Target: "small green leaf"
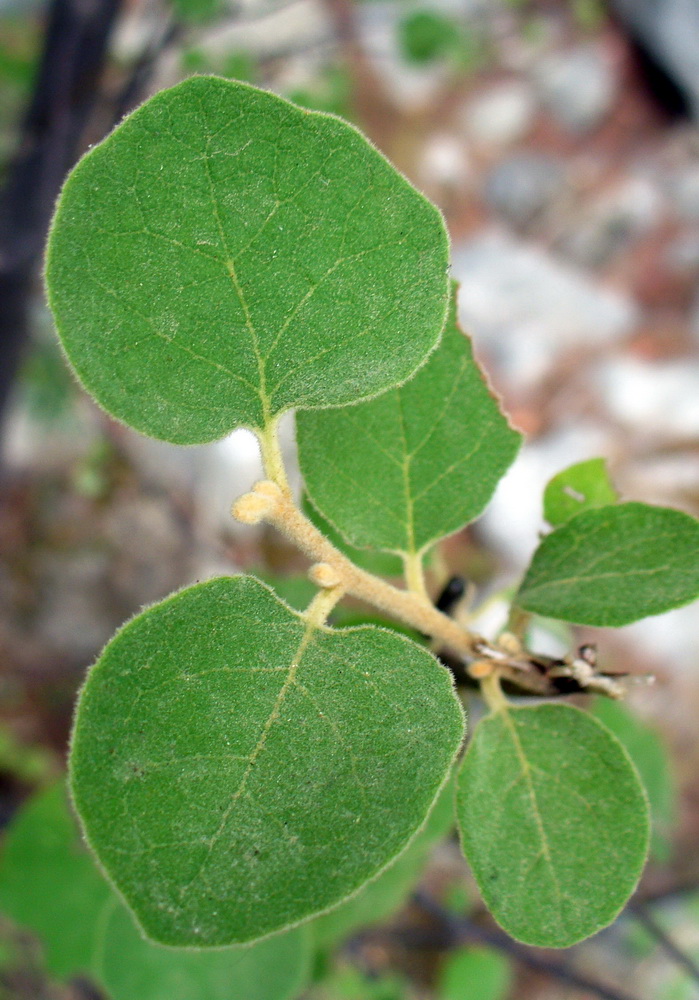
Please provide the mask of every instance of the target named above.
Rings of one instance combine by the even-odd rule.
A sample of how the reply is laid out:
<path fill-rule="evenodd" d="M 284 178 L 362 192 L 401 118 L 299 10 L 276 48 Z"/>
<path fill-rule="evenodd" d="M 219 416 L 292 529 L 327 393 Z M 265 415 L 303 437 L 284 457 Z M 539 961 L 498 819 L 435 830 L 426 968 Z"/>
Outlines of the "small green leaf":
<path fill-rule="evenodd" d="M 310 948 L 306 929 L 293 930 L 250 947 L 201 952 L 165 949 L 143 939 L 125 906 L 100 874 L 80 838 L 75 821 L 69 810 L 65 790 L 62 782 L 31 800 L 14 819 L 8 832 L 0 865 L 0 907 L 15 921 L 33 931 L 42 941 L 47 968 L 61 979 L 84 973 L 105 987 L 111 1000 L 292 1000 L 302 988 L 309 973 Z"/>
<path fill-rule="evenodd" d="M 634 768 L 618 740 L 597 721 L 574 707 L 558 704 L 500 710 L 479 723 L 465 757 L 458 777 L 457 814 L 463 848 L 486 904 L 506 932 L 526 944 L 548 947 L 567 947 L 602 929 L 617 916 L 636 886 L 647 852 L 649 825 L 647 801 Z"/>
<path fill-rule="evenodd" d="M 610 729 L 626 749 L 638 771 L 649 800 L 652 822 L 651 854 L 660 861 L 668 862 L 670 852 L 669 837 L 675 818 L 675 785 L 668 753 L 659 733 L 643 722 L 621 702 L 601 697 L 595 700 L 592 709 L 593 714 Z"/>
<path fill-rule="evenodd" d="M 699 596 L 699 521 L 680 511 L 638 503 L 626 503 L 583 512 L 546 536 L 537 549 L 516 598 L 516 603 L 526 611 L 581 624 L 597 626 L 619 626 L 687 604 Z"/>
<path fill-rule="evenodd" d="M 401 50 L 407 61 L 419 64 L 426 64 L 454 53 L 458 50 L 461 38 L 458 22 L 453 18 L 432 10 L 425 9 L 412 12 L 402 19 L 398 26 L 398 37 Z"/>
<path fill-rule="evenodd" d="M 314 939 L 317 946 L 328 949 L 339 944 L 354 931 L 386 920 L 405 903 L 408 896 L 417 883 L 434 845 L 444 838 L 454 825 L 454 784 L 451 780 L 442 790 L 424 826 L 407 848 L 380 876 L 360 890 L 354 897 L 313 922 Z"/>
<path fill-rule="evenodd" d="M 289 608 L 256 578 L 220 578 L 184 590 L 136 617 L 108 645 L 85 683 L 77 712 L 71 757 L 72 789 L 90 844 L 150 938 L 166 944 L 210 946 L 249 941 L 300 922 L 342 901 L 392 861 L 419 828 L 446 777 L 463 734 L 463 716 L 448 673 L 425 650 L 397 634 L 372 627 L 337 630 L 317 626 Z"/>
<path fill-rule="evenodd" d="M 503 1000 L 509 993 L 512 983 L 512 973 L 510 963 L 504 955 L 489 948 L 475 947 L 463 947 L 450 954 L 441 971 L 437 994 L 438 1000 Z"/>
<path fill-rule="evenodd" d="M 458 530 L 481 513 L 519 448 L 521 436 L 509 426 L 472 356 L 470 342 L 458 327 L 453 293 L 450 315 L 441 343 L 415 377 L 400 388 L 367 403 L 319 412 L 298 414 L 297 427 L 300 463 L 310 497 L 319 510 L 353 545 L 405 553 L 418 553 L 440 538 Z"/>
<path fill-rule="evenodd" d="M 150 99 L 79 163 L 63 188 L 49 241 L 46 274 L 50 302 L 64 349 L 84 386 L 109 413 L 140 431 L 179 444 L 218 439 L 240 424 L 260 430 L 288 408 L 343 404 L 374 395 L 410 377 L 439 339 L 446 313 L 448 242 L 440 214 L 351 126 L 335 117 L 303 110 L 278 97 L 244 84 L 214 77 L 194 77 Z"/>
<path fill-rule="evenodd" d="M 545 489 L 544 496 L 544 518 L 553 527 L 559 526 L 580 512 L 616 503 L 618 499 L 618 495 L 610 479 L 604 458 L 595 458 L 574 464 L 559 473 L 550 480 Z"/>

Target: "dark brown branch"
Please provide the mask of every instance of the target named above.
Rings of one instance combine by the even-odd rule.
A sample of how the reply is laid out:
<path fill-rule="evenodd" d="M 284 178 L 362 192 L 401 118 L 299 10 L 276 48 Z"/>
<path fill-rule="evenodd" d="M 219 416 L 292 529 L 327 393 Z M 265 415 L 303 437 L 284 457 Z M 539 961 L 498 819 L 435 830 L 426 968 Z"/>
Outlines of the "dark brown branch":
<path fill-rule="evenodd" d="M 7 171 L 7 180 L 0 194 L 0 389 L 0 415 L 6 402 L 28 333 L 28 311 L 35 271 L 42 252 L 53 207 L 64 177 L 79 153 L 80 140 L 95 102 L 109 41 L 122 0 L 51 0 L 44 43 L 32 96 L 21 126 L 18 150 Z"/>
<path fill-rule="evenodd" d="M 676 964 L 682 968 L 695 982 L 699 983 L 699 967 L 692 958 L 675 943 L 658 923 L 646 904 L 634 901 L 629 905 L 628 909 L 638 922 Z"/>

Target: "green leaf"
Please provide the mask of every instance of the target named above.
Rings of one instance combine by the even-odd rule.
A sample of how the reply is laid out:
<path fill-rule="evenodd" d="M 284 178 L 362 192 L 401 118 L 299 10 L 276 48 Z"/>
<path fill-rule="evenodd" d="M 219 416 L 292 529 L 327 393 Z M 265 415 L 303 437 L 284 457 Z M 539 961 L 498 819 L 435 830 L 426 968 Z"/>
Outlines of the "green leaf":
<path fill-rule="evenodd" d="M 210 946 L 249 941 L 300 922 L 342 901 L 396 857 L 420 826 L 445 779 L 463 734 L 463 716 L 448 673 L 422 648 L 395 633 L 371 627 L 339 630 L 318 626 L 292 610 L 254 577 L 219 578 L 184 590 L 134 618 L 108 645 L 84 685 L 76 717 L 71 758 L 73 793 L 90 844 L 150 938 L 166 944 Z"/>
<path fill-rule="evenodd" d="M 618 495 L 610 479 L 604 458 L 595 458 L 574 464 L 559 473 L 550 480 L 545 489 L 544 496 L 544 519 L 555 528 L 584 510 L 597 508 L 616 503 L 618 499 Z"/>
<path fill-rule="evenodd" d="M 356 930 L 385 921 L 404 904 L 418 881 L 432 849 L 454 827 L 454 784 L 451 780 L 442 790 L 423 827 L 404 852 L 377 878 L 364 887 L 353 897 L 345 903 L 315 920 L 312 926 L 316 945 L 327 950 L 336 946 Z"/>
<path fill-rule="evenodd" d="M 508 424 L 473 358 L 470 342 L 458 328 L 454 293 L 449 318 L 440 346 L 410 382 L 367 403 L 314 413 L 300 413 L 297 418 L 299 460 L 310 497 L 321 512 L 353 545 L 405 553 L 418 553 L 440 538 L 454 532 L 478 516 L 489 501 L 498 482 L 515 457 L 522 438 Z"/>
<path fill-rule="evenodd" d="M 302 110 L 278 97 L 244 84 L 214 77 L 194 77 L 150 99 L 79 163 L 64 186 L 49 240 L 46 275 L 50 302 L 64 349 L 84 386 L 109 413 L 140 431 L 179 444 L 218 439 L 240 424 L 260 430 L 288 408 L 342 404 L 374 395 L 409 378 L 438 341 L 446 313 L 448 243 L 441 216 L 352 126 L 334 117 Z"/>
<path fill-rule="evenodd" d="M 0 908 L 14 920 L 36 933 L 42 942 L 48 970 L 60 978 L 85 973 L 108 989 L 111 1000 L 288 1000 L 302 989 L 309 971 L 310 949 L 306 929 L 293 930 L 250 947 L 198 952 L 165 949 L 142 938 L 125 906 L 100 874 L 80 838 L 75 820 L 69 811 L 65 789 L 61 782 L 29 801 L 14 819 L 8 832 L 0 865 Z"/>
<path fill-rule="evenodd" d="M 457 793 L 457 821 L 460 827 L 463 849 L 487 906 L 506 932 L 526 944 L 548 947 L 567 947 L 602 929 L 617 916 L 636 886 L 647 852 L 649 821 L 647 801 L 634 768 L 618 740 L 595 719 L 571 706 L 556 704 L 500 710 L 479 723 L 460 769 Z"/>
<path fill-rule="evenodd" d="M 454 53 L 458 49 L 461 38 L 458 24 L 455 19 L 431 10 L 416 10 L 402 19 L 398 26 L 398 37 L 401 50 L 407 61 L 419 64 L 425 64 Z"/>
<path fill-rule="evenodd" d="M 437 994 L 438 1000 L 503 1000 L 509 993 L 512 983 L 512 973 L 510 963 L 504 955 L 489 948 L 477 947 L 463 947 L 450 954 L 441 971 Z"/>
<path fill-rule="evenodd" d="M 515 600 L 524 610 L 567 621 L 596 626 L 619 626 L 687 604 L 699 596 L 699 521 L 677 510 L 636 503 L 623 503 L 581 513 L 545 537 L 537 549 Z"/>
<path fill-rule="evenodd" d="M 668 862 L 670 854 L 669 838 L 675 819 L 675 785 L 668 753 L 659 733 L 646 724 L 620 702 L 601 697 L 594 700 L 592 712 L 619 740 L 626 749 L 638 771 L 649 800 L 652 821 L 651 854 L 658 860 Z"/>

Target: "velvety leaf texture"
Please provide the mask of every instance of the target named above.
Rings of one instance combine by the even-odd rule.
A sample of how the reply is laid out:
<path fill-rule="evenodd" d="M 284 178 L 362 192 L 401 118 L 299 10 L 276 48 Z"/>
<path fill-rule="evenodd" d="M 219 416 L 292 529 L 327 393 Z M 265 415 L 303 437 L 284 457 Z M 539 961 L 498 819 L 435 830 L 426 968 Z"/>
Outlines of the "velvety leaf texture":
<path fill-rule="evenodd" d="M 570 466 L 553 477 L 547 485 L 544 494 L 544 518 L 551 526 L 556 527 L 582 511 L 616 503 L 618 499 L 618 495 L 610 479 L 604 458 L 594 458 Z"/>
<path fill-rule="evenodd" d="M 680 511 L 638 503 L 626 503 L 582 512 L 545 537 L 536 551 L 516 598 L 516 603 L 527 611 L 576 623 L 597 626 L 619 626 L 687 604 L 699 596 L 699 521 Z"/>
<path fill-rule="evenodd" d="M 310 944 L 306 928 L 289 931 L 252 946 L 198 952 L 167 949 L 143 939 L 126 907 L 103 878 L 79 836 L 77 825 L 68 807 L 66 791 L 62 783 L 36 796 L 15 816 L 7 835 L 0 865 L 0 906 L 4 913 L 39 936 L 49 971 L 62 978 L 83 973 L 106 989 L 111 1000 L 291 1000 L 304 987 L 310 964 Z"/>
<path fill-rule="evenodd" d="M 247 85 L 213 77 L 194 77 L 151 98 L 78 164 L 63 189 L 49 240 L 46 275 L 51 305 L 64 349 L 84 386 L 108 412 L 146 434 L 181 444 L 218 439 L 239 424 L 261 429 L 285 409 L 345 403 L 376 394 L 407 379 L 437 343 L 446 314 L 448 243 L 441 216 L 352 126 L 332 116 L 304 111 L 280 98 Z"/>
<path fill-rule="evenodd" d="M 448 773 L 463 734 L 463 716 L 448 673 L 424 649 L 392 632 L 372 627 L 336 630 L 308 623 L 253 577 L 219 578 L 184 590 L 136 617 L 110 642 L 87 679 L 77 711 L 71 759 L 73 793 L 90 845 L 152 939 L 171 945 L 217 945 L 249 941 L 294 924 L 342 901 L 388 864 L 418 830 Z"/>
<path fill-rule="evenodd" d="M 498 482 L 515 457 L 522 438 L 509 426 L 472 356 L 471 344 L 457 325 L 455 298 L 453 294 L 450 314 L 441 343 L 415 377 L 406 384 L 367 403 L 319 412 L 300 413 L 296 418 L 300 465 L 311 500 L 328 520 L 354 545 L 407 553 L 421 552 L 436 540 L 461 528 L 480 514 L 489 501 Z"/>
<path fill-rule="evenodd" d="M 485 901 L 493 916 L 510 935 L 525 943 L 545 947 L 567 947 L 601 929 L 615 918 L 635 888 L 646 856 L 649 830 L 648 803 L 634 768 L 618 740 L 596 720 L 577 709 L 563 704 L 500 710 L 479 723 L 463 761 L 458 779 L 457 814 L 463 848 Z"/>

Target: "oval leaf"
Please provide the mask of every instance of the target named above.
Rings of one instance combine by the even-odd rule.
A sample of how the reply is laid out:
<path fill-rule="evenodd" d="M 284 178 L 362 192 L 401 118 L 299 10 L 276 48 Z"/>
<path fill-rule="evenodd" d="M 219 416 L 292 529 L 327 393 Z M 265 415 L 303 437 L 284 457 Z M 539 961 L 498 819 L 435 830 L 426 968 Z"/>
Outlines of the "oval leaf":
<path fill-rule="evenodd" d="M 32 799 L 14 819 L 7 834 L 0 866 L 0 908 L 14 920 L 33 931 L 41 940 L 48 969 L 61 978 L 85 973 L 106 988 L 112 1000 L 291 1000 L 304 986 L 310 967 L 310 945 L 306 929 L 297 929 L 254 945 L 206 952 L 165 949 L 142 938 L 128 910 L 103 878 L 79 836 L 77 825 L 70 811 L 62 782 Z"/>
<path fill-rule="evenodd" d="M 699 596 L 699 521 L 680 511 L 638 503 L 626 503 L 581 513 L 545 537 L 536 551 L 516 598 L 516 603 L 525 610 L 546 616 L 576 623 L 597 626 L 619 626 L 687 604 Z"/>
<path fill-rule="evenodd" d="M 448 673 L 422 648 L 390 631 L 367 626 L 339 631 L 310 624 L 253 577 L 220 578 L 186 589 L 138 616 L 110 642 L 86 681 L 77 711 L 71 758 L 73 793 L 90 845 L 150 937 L 165 944 L 207 946 L 249 941 L 294 924 L 340 902 L 387 865 L 402 850 L 423 821 L 445 778 L 463 735 L 463 716 Z"/>
<path fill-rule="evenodd" d="M 446 313 L 448 244 L 441 216 L 353 127 L 334 117 L 302 110 L 278 97 L 243 84 L 213 77 L 194 77 L 150 99 L 79 163 L 63 189 L 49 242 L 46 274 L 50 301 L 63 346 L 83 385 L 109 413 L 146 434 L 181 444 L 216 440 L 240 424 L 261 429 L 285 409 L 345 403 L 383 391 L 409 377 L 438 341 Z"/>
<path fill-rule="evenodd" d="M 556 527 L 584 510 L 593 509 L 616 503 L 618 499 L 618 495 L 610 479 L 605 460 L 601 458 L 594 458 L 571 465 L 549 480 L 544 492 L 544 518 L 551 526 Z"/>
<path fill-rule="evenodd" d="M 440 346 L 410 382 L 369 402 L 350 407 L 297 415 L 297 433 L 300 465 L 311 500 L 351 544 L 411 554 L 422 551 L 438 539 L 452 533 L 477 517 L 488 503 L 500 478 L 512 463 L 522 438 L 507 422 L 473 358 L 470 342 L 457 325 L 455 295 Z"/>
<path fill-rule="evenodd" d="M 621 744 L 599 722 L 575 708 L 562 704 L 500 710 L 479 723 L 460 769 L 457 793 L 457 817 L 464 851 L 488 908 L 504 930 L 523 943 L 545 947 L 567 947 L 600 930 L 615 918 L 635 888 L 646 856 L 649 832 L 648 804 L 635 770 Z"/>

